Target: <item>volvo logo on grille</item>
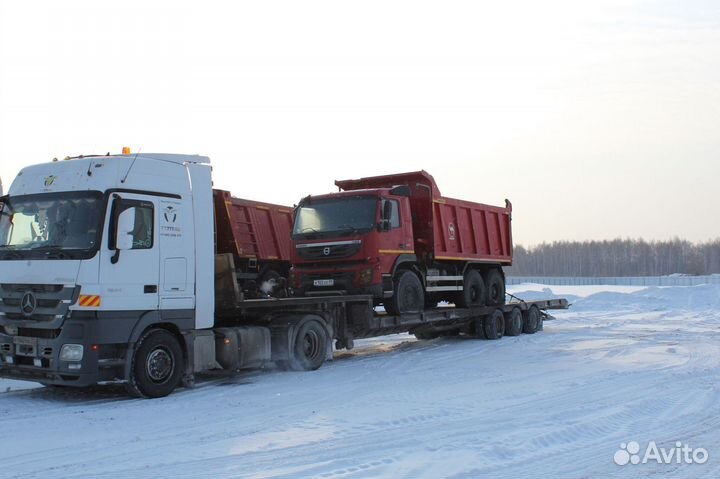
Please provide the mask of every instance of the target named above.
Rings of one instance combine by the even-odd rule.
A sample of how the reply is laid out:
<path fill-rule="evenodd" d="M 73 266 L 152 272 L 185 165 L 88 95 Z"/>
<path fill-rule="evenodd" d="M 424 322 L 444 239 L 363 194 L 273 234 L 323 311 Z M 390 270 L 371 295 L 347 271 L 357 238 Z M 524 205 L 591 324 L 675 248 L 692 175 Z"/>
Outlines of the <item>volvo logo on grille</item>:
<path fill-rule="evenodd" d="M 26 316 L 31 316 L 34 312 L 37 306 L 37 301 L 35 296 L 32 292 L 28 291 L 23 296 L 21 300 L 21 305 L 20 303 L 22 313 Z"/>
<path fill-rule="evenodd" d="M 330 255 L 330 251 L 331 253 L 330 247 L 325 247 L 323 250 L 323 254 L 326 256 Z"/>

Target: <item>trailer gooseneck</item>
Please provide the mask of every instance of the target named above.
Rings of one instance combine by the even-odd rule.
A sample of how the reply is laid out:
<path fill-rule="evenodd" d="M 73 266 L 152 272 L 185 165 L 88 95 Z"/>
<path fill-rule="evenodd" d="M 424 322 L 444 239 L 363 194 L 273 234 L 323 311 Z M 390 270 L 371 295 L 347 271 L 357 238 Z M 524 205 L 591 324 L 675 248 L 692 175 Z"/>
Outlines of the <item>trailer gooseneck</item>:
<path fill-rule="evenodd" d="M 197 372 L 221 369 L 232 371 L 263 366 L 272 362 L 289 369 L 308 370 L 319 368 L 335 348 L 352 348 L 354 339 L 407 331 L 421 338 L 458 332 L 489 339 L 539 330 L 542 324 L 541 310 L 568 307 L 564 300 L 500 304 L 469 304 L 466 308 L 432 307 L 395 314 L 376 313 L 373 295 L 343 295 L 253 299 L 249 282 L 276 281 L 287 265 L 287 248 L 267 235 L 254 235 L 264 220 L 272 222 L 263 230 L 272 234 L 289 231 L 289 208 L 234 199 L 225 192 L 213 192 L 209 159 L 201 156 L 157 154 L 90 156 L 27 167 L 20 172 L 0 204 L 0 376 L 68 386 L 86 386 L 99 383 L 124 383 L 132 395 L 161 398 L 182 384 L 191 385 Z"/>

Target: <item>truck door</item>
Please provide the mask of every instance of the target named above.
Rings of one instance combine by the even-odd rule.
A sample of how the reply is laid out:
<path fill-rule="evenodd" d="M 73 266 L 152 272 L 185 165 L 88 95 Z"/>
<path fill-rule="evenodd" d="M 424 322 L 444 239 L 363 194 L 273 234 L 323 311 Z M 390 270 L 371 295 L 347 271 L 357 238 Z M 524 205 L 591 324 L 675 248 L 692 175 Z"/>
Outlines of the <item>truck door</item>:
<path fill-rule="evenodd" d="M 407 205 L 407 201 L 403 201 L 393 198 L 382 198 L 381 205 L 381 214 L 387 225 L 379 236 L 379 240 L 378 248 L 380 253 L 381 269 L 384 273 L 391 271 L 393 265 L 398 255 L 413 253 L 413 243 L 411 231 L 412 224 L 409 215 L 409 209 L 402 207 Z"/>
<path fill-rule="evenodd" d="M 192 211 L 190 201 L 185 199 L 165 197 L 159 199 L 158 224 L 158 241 L 160 248 L 160 265 L 159 304 L 161 310 L 192 310 L 195 305 L 195 300 L 194 240 L 193 233 L 194 229 Z"/>
<path fill-rule="evenodd" d="M 149 196 L 124 192 L 110 195 L 106 230 L 107 234 L 101 249 L 101 261 L 99 282 L 102 289 L 102 309 L 116 311 L 145 311 L 158 309 L 159 272 L 158 199 Z M 133 239 L 130 247 L 121 251 L 116 249 L 118 219 L 121 213 L 134 208 L 134 226 L 128 235 Z"/>

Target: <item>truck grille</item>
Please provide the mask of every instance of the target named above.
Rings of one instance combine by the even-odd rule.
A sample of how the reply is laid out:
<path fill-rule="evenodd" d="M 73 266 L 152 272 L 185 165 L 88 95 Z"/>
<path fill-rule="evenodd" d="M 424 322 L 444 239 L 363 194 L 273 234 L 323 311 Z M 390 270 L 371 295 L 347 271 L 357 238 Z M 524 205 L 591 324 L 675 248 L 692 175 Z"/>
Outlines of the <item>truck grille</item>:
<path fill-rule="evenodd" d="M 361 245 L 361 241 L 354 241 L 350 242 L 344 242 L 336 244 L 319 245 L 315 246 L 297 245 L 296 249 L 300 257 L 305 260 L 313 260 L 334 259 L 350 257 L 356 254 L 360 249 Z"/>
<path fill-rule="evenodd" d="M 46 322 L 65 317 L 71 304 L 77 299 L 79 288 L 53 284 L 0 284 L 0 318 L 5 318 L 13 320 L 29 320 Z"/>

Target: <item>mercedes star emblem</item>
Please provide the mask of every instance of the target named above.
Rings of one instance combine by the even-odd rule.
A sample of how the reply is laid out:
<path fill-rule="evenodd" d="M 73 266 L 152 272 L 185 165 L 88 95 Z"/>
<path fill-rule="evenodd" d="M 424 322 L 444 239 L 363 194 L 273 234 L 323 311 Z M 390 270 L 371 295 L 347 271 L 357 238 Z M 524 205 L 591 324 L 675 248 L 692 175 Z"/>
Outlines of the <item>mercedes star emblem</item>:
<path fill-rule="evenodd" d="M 34 294 L 28 290 L 23 296 L 21 302 L 21 309 L 22 313 L 26 316 L 31 316 L 34 312 L 37 306 L 37 301 Z"/>

